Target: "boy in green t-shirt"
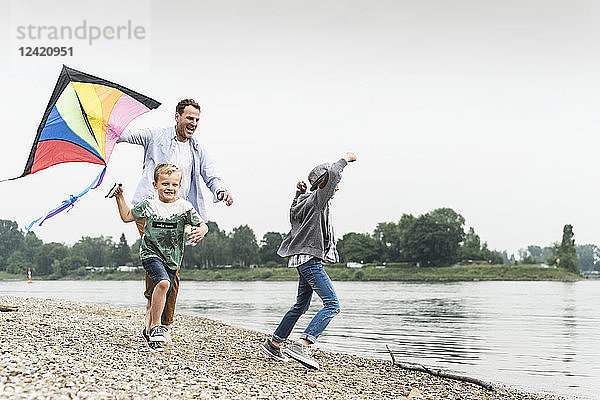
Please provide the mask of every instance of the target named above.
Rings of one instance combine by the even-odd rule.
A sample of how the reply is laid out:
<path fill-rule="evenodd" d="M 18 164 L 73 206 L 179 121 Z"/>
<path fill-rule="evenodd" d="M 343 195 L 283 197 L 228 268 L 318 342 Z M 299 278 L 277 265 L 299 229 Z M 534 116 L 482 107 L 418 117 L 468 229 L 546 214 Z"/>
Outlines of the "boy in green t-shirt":
<path fill-rule="evenodd" d="M 145 326 L 142 333 L 152 351 L 162 351 L 165 339 L 163 333 L 164 328 L 161 324 L 161 315 L 177 270 L 183 259 L 185 239 L 185 226 L 190 225 L 194 228 L 187 238 L 194 243 L 199 242 L 207 232 L 208 228 L 190 202 L 177 197 L 182 177 L 182 173 L 175 165 L 162 163 L 157 165 L 154 171 L 154 187 L 157 193 L 154 197 L 148 197 L 143 200 L 131 210 L 124 199 L 122 190 L 119 185 L 114 193 L 121 218 L 125 222 L 132 222 L 138 219 L 145 218 L 144 234 L 141 239 L 140 252 L 140 258 L 144 267 L 154 284 L 150 307 L 150 322 L 147 331 Z"/>

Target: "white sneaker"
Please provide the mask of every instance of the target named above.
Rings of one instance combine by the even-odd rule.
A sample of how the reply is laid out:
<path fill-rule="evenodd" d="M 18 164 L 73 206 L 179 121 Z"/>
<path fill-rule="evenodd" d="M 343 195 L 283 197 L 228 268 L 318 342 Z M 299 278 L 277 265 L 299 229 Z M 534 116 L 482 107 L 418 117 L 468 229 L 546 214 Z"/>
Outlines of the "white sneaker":
<path fill-rule="evenodd" d="M 149 334 L 149 341 L 152 342 L 165 342 L 165 338 L 163 332 L 163 326 L 157 325 L 150 329 Z"/>
<path fill-rule="evenodd" d="M 319 364 L 315 360 L 311 358 L 309 346 L 306 346 L 298 342 L 294 342 L 284 350 L 285 354 L 309 368 L 319 369 Z"/>
<path fill-rule="evenodd" d="M 150 349 L 153 352 L 160 352 L 164 351 L 162 343 L 157 341 L 150 341 L 149 335 L 146 332 L 145 326 L 142 331 L 142 336 Z"/>

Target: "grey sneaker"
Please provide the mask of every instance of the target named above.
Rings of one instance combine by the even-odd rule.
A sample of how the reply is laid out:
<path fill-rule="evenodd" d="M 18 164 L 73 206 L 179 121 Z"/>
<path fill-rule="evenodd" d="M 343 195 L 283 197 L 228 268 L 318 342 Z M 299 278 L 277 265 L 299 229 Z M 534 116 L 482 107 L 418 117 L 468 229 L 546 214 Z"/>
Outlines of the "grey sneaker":
<path fill-rule="evenodd" d="M 285 354 L 309 368 L 319 369 L 319 364 L 315 360 L 310 357 L 310 351 L 309 347 L 302 344 L 298 342 L 294 342 L 284 350 Z"/>
<path fill-rule="evenodd" d="M 158 325 L 151 328 L 148 335 L 149 337 L 149 341 L 152 342 L 165 342 L 165 338 L 163 334 L 163 331 L 164 327 L 160 325 Z"/>
<path fill-rule="evenodd" d="M 273 358 L 279 361 L 284 361 L 288 360 L 282 355 L 280 347 L 276 346 L 272 343 L 270 339 L 267 339 L 265 342 L 260 345 L 260 349 L 266 354 L 272 358 Z"/>

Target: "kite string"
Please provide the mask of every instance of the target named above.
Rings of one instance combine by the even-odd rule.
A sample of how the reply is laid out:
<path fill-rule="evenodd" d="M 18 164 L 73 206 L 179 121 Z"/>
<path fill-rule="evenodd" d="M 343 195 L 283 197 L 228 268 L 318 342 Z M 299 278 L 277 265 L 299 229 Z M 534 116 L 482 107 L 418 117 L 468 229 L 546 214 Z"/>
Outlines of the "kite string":
<path fill-rule="evenodd" d="M 44 216 L 38 218 L 30 223 L 25 229 L 28 233 L 30 231 L 34 224 L 41 220 L 38 226 L 40 226 L 48 219 L 54 216 L 67 209 L 74 207 L 75 203 L 88 192 L 92 189 L 97 188 L 101 183 L 103 179 L 104 175 L 106 171 L 106 165 L 98 176 L 94 180 L 92 183 L 77 195 L 70 195 L 69 199 L 65 200 L 56 208 L 50 211 Z"/>

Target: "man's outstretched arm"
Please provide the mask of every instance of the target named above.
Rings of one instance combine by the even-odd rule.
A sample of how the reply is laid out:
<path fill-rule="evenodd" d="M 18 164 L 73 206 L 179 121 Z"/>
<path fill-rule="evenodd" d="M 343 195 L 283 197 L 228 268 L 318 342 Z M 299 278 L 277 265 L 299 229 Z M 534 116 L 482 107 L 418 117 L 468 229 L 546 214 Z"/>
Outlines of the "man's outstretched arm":
<path fill-rule="evenodd" d="M 145 147 L 149 141 L 152 135 L 150 128 L 134 129 L 130 129 L 126 128 L 121 135 L 117 141 L 117 143 L 127 143 L 141 145 Z"/>

